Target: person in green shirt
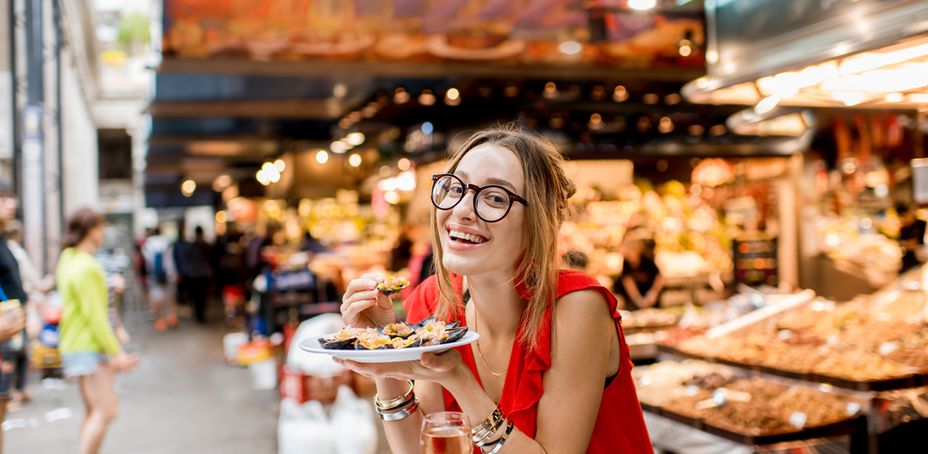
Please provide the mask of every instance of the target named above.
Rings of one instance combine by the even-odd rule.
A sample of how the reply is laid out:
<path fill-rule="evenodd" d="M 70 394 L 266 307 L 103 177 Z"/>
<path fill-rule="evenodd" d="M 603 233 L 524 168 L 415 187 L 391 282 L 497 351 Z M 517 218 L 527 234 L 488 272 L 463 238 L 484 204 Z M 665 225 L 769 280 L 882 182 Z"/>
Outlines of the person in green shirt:
<path fill-rule="evenodd" d="M 80 437 L 80 454 L 98 453 L 107 429 L 117 415 L 118 401 L 114 386 L 115 373 L 131 370 L 137 365 L 139 359 L 124 352 L 110 324 L 108 314 L 108 294 L 103 270 L 93 255 L 103 243 L 104 219 L 102 215 L 90 209 L 80 209 L 69 218 L 62 251 L 59 258 L 56 273 L 57 285 L 63 304 L 59 346 L 65 375 L 78 379 L 80 389 L 86 408 L 86 418 L 82 426 Z"/>

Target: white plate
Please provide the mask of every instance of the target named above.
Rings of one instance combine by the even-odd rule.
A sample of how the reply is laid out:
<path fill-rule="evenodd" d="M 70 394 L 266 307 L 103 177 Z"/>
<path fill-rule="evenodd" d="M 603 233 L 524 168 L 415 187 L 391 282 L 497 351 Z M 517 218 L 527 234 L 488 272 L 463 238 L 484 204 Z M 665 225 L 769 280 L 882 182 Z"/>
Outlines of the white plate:
<path fill-rule="evenodd" d="M 455 342 L 432 346 L 414 347 L 399 349 L 365 350 L 355 350 L 325 349 L 320 346 L 319 339 L 332 336 L 332 334 L 308 338 L 299 344 L 300 349 L 308 352 L 327 354 L 337 358 L 367 363 L 382 363 L 401 362 L 418 360 L 424 352 L 440 353 L 456 347 L 473 343 L 479 339 L 479 334 L 469 330 L 462 338 Z"/>

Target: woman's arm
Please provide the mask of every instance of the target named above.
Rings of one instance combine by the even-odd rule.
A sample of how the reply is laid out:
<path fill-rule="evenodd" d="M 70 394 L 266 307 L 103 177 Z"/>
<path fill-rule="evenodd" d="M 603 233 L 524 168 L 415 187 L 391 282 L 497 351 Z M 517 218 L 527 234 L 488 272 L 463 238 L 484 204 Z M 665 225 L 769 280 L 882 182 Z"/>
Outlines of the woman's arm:
<path fill-rule="evenodd" d="M 87 319 L 88 327 L 95 341 L 107 355 L 114 356 L 123 350 L 110 324 L 109 317 L 109 299 L 104 277 L 101 270 L 90 267 L 86 267 L 82 274 L 81 280 L 86 287 L 82 295 L 77 295 L 80 299 L 81 311 Z"/>
<path fill-rule="evenodd" d="M 415 383 L 415 395 L 419 402 L 419 410 L 402 420 L 390 422 L 384 420 L 383 424 L 388 442 L 392 453 L 402 454 L 406 453 L 413 454 L 420 453 L 419 438 L 423 415 L 436 412 L 444 411 L 444 407 L 441 386 L 435 383 L 421 380 Z M 408 386 L 406 380 L 384 379 L 376 379 L 378 395 L 384 400 L 403 395 L 407 390 Z"/>
<path fill-rule="evenodd" d="M 561 298 L 556 308 L 552 347 L 552 367 L 544 375 L 544 394 L 539 403 L 537 417 L 537 432 L 534 440 L 515 428 L 505 444 L 502 453 L 528 453 L 551 454 L 584 452 L 588 447 L 598 413 L 606 378 L 612 371 L 608 370 L 610 350 L 616 329 L 604 297 L 595 291 L 590 290 L 571 293 Z M 497 407 L 472 379 L 473 383 L 448 388 L 476 427 Z"/>
<path fill-rule="evenodd" d="M 636 306 L 641 307 L 643 298 L 639 291 L 635 282 L 632 277 L 628 276 L 622 276 L 621 278 L 623 287 L 625 290 L 629 298 Z"/>
<path fill-rule="evenodd" d="M 645 303 L 647 307 L 651 307 L 657 305 L 660 294 L 664 286 L 664 279 L 662 275 L 658 274 L 655 279 L 645 298 Z"/>

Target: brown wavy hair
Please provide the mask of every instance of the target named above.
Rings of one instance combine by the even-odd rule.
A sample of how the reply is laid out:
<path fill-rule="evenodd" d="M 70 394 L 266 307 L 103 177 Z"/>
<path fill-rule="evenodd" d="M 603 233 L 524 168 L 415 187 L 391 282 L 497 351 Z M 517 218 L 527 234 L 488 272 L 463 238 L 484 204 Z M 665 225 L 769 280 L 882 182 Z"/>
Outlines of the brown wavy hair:
<path fill-rule="evenodd" d="M 105 219 L 103 215 L 89 208 L 81 208 L 71 214 L 67 222 L 67 229 L 62 241 L 62 248 L 65 249 L 70 247 L 74 247 L 81 243 L 93 229 L 105 223 Z"/>
<path fill-rule="evenodd" d="M 531 297 L 527 302 L 522 316 L 519 342 L 533 351 L 538 348 L 538 339 L 545 312 L 554 302 L 557 294 L 558 260 L 555 246 L 561 224 L 568 214 L 567 199 L 575 193 L 575 187 L 562 168 L 563 157 L 556 144 L 534 132 L 512 125 L 505 125 L 475 132 L 457 148 L 451 151 L 446 173 L 453 173 L 461 160 L 469 151 L 480 145 L 492 144 L 512 151 L 521 163 L 525 184 L 526 214 L 522 229 L 525 248 L 515 270 L 514 285 L 521 285 L 531 291 Z M 435 316 L 443 320 L 463 311 L 462 297 L 454 290 L 448 270 L 443 265 L 443 252 L 440 240 L 440 227 L 437 223 L 434 205 L 431 210 L 431 222 L 435 259 L 434 263 L 440 296 Z"/>

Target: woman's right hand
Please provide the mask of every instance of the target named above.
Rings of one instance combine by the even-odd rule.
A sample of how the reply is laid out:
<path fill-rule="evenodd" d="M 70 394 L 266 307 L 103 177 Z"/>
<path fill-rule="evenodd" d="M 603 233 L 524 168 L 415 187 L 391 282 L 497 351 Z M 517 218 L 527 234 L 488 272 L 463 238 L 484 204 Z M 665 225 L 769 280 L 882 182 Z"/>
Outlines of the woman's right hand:
<path fill-rule="evenodd" d="M 378 327 L 387 325 L 396 321 L 392 300 L 377 289 L 377 285 L 385 279 L 383 275 L 367 273 L 359 278 L 352 280 L 348 285 L 343 297 L 343 302 L 340 309 L 344 323 L 350 327 Z"/>
<path fill-rule="evenodd" d="M 121 351 L 109 360 L 111 365 L 117 372 L 128 372 L 138 366 L 139 358 L 135 355 L 129 354 L 123 351 Z"/>

